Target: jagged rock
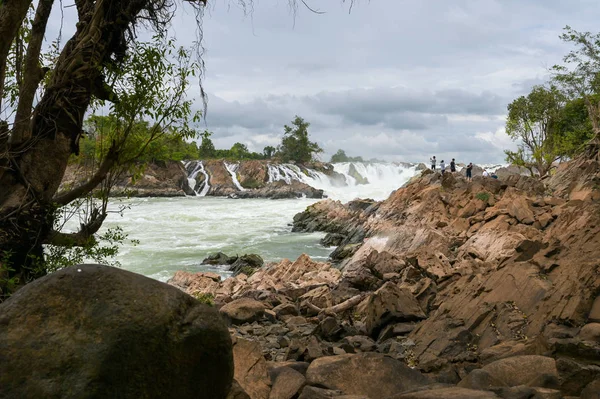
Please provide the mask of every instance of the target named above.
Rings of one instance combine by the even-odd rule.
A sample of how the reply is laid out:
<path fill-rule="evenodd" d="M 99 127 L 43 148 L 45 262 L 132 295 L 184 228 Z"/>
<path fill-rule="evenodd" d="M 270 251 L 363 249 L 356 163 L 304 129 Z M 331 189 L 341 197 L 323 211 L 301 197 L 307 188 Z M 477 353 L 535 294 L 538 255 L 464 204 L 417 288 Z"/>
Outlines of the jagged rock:
<path fill-rule="evenodd" d="M 233 345 L 233 353 L 235 369 L 234 378 L 251 399 L 268 399 L 271 390 L 266 361 L 262 355 L 262 351 L 258 343 L 239 338 L 235 338 Z"/>
<path fill-rule="evenodd" d="M 413 321 L 423 319 L 426 317 L 416 300 L 409 290 L 402 288 L 391 282 L 386 282 L 382 287 L 368 297 L 365 306 L 365 320 L 367 333 L 372 337 L 376 338 L 383 327 L 392 322 Z"/>
<path fill-rule="evenodd" d="M 595 298 L 595 299 L 590 310 L 588 317 L 589 322 L 600 322 L 600 296 L 599 296 Z"/>
<path fill-rule="evenodd" d="M 76 397 L 81 398 L 104 397 L 138 398 L 143 397 L 182 397 L 225 398 L 230 387 L 233 374 L 231 342 L 227 329 L 216 311 L 176 289 L 158 281 L 120 269 L 98 265 L 79 265 L 60 270 L 25 286 L 0 306 L 0 396 L 25 398 Z"/>
<path fill-rule="evenodd" d="M 200 264 L 219 265 L 230 265 L 234 263 L 238 258 L 237 256 L 229 256 L 221 252 L 216 252 L 218 253 L 209 254 Z"/>
<path fill-rule="evenodd" d="M 282 367 L 270 372 L 273 383 L 269 397 L 269 399 L 291 399 L 299 393 L 305 384 L 306 379 L 301 373 L 289 367 Z"/>
<path fill-rule="evenodd" d="M 424 390 L 391 396 L 387 399 L 491 399 L 498 398 L 500 397 L 491 392 L 475 390 L 458 387 L 445 387 L 441 388 L 428 390 Z"/>
<path fill-rule="evenodd" d="M 342 391 L 336 390 L 332 390 L 314 387 L 310 386 L 305 386 L 301 394 L 298 399 L 327 399 L 331 398 L 346 399 L 370 399 L 365 396 L 352 396 L 344 395 Z"/>
<path fill-rule="evenodd" d="M 298 316 L 299 314 L 298 310 L 295 305 L 294 305 L 290 303 L 283 303 L 272 309 L 276 313 L 277 317 L 281 319 L 284 316 Z"/>
<path fill-rule="evenodd" d="M 346 353 L 373 352 L 376 348 L 375 342 L 370 338 L 366 336 L 358 335 L 352 336 L 344 337 L 342 341 L 342 349 L 344 349 Z"/>
<path fill-rule="evenodd" d="M 578 396 L 586 386 L 596 379 L 600 379 L 600 366 L 591 364 L 580 363 L 570 359 L 561 357 L 557 359 L 556 364 L 560 378 L 560 389 L 565 395 Z"/>
<path fill-rule="evenodd" d="M 250 323 L 259 319 L 264 315 L 265 307 L 261 302 L 248 298 L 240 298 L 228 303 L 221 307 L 220 312 L 228 318 L 232 323 L 237 324 Z"/>
<path fill-rule="evenodd" d="M 237 276 L 238 274 L 243 273 L 249 275 L 253 274 L 255 270 L 261 268 L 264 264 L 263 258 L 256 254 L 246 254 L 237 258 L 231 265 L 230 270 L 233 274 L 233 276 Z"/>
<path fill-rule="evenodd" d="M 379 354 L 368 353 L 322 357 L 312 362 L 307 371 L 306 376 L 308 384 L 339 390 L 348 395 L 364 395 L 371 398 L 386 398 L 396 393 L 428 384 L 428 379 L 415 370 L 398 361 Z"/>

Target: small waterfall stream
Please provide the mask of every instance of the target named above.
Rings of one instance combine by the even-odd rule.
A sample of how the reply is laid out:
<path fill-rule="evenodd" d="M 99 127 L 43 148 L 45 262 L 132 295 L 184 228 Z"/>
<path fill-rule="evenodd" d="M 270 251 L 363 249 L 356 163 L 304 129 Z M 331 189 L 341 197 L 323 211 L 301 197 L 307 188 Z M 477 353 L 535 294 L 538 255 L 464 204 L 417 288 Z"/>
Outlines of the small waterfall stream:
<path fill-rule="evenodd" d="M 209 176 L 205 169 L 202 161 L 187 161 L 184 165 L 188 174 L 188 183 L 197 196 L 206 196 L 210 189 L 209 180 Z M 204 181 L 202 183 L 199 190 L 196 190 L 196 183 L 197 185 L 196 176 L 200 173 L 202 173 L 204 177 Z"/>
<path fill-rule="evenodd" d="M 231 176 L 234 184 L 239 191 L 246 191 L 246 189 L 242 187 L 237 178 L 237 174 L 236 173 L 239 168 L 239 164 L 228 164 L 227 162 L 223 162 L 224 165 L 227 170 Z"/>

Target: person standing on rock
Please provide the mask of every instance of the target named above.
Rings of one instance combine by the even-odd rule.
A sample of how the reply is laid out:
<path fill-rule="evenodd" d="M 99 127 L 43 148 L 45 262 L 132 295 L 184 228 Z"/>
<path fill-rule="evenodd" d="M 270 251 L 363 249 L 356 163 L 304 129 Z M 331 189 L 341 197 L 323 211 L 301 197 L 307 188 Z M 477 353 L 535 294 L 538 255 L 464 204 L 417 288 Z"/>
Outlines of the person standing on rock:
<path fill-rule="evenodd" d="M 471 163 L 469 163 L 466 168 L 466 176 L 468 181 L 471 181 L 472 179 L 472 174 L 473 164 Z"/>
<path fill-rule="evenodd" d="M 450 172 L 452 173 L 456 172 L 456 168 L 455 159 L 453 158 L 450 164 Z"/>
<path fill-rule="evenodd" d="M 435 171 L 436 169 L 436 162 L 437 164 L 436 158 L 434 155 L 431 159 L 430 157 L 431 166 L 431 170 Z"/>
<path fill-rule="evenodd" d="M 446 166 L 444 160 L 441 160 L 440 165 L 441 174 L 444 175 Z"/>

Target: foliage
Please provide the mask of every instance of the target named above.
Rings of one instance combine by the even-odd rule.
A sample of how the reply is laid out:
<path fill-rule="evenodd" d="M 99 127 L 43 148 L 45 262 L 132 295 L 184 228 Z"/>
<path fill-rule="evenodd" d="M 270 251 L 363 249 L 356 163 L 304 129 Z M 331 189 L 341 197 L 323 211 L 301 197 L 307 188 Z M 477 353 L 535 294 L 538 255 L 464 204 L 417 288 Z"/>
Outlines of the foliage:
<path fill-rule="evenodd" d="M 315 160 L 315 156 L 323 151 L 321 147 L 315 142 L 309 141 L 308 131 L 309 123 L 305 122 L 303 118 L 296 116 L 292 122 L 292 126 L 284 125 L 284 136 L 278 150 L 280 156 L 284 162 L 294 161 L 300 163 L 306 163 Z"/>
<path fill-rule="evenodd" d="M 561 155 L 565 157 L 572 158 L 583 151 L 586 145 L 594 136 L 592 124 L 589 115 L 585 102 L 582 98 L 577 98 L 567 102 L 562 109 L 557 124 L 557 131 L 561 139 L 559 143 L 559 150 Z M 600 96 L 594 94 L 593 101 L 600 101 Z"/>
<path fill-rule="evenodd" d="M 565 42 L 575 45 L 576 49 L 569 52 L 563 59 L 565 65 L 556 65 L 552 68 L 553 74 L 553 80 L 562 90 L 567 97 L 572 100 L 582 99 L 586 107 L 593 134 L 593 141 L 597 148 L 600 138 L 600 102 L 597 94 L 600 94 L 600 33 L 594 34 L 587 32 L 579 32 L 566 25 L 560 38 Z"/>
<path fill-rule="evenodd" d="M 347 156 L 344 150 L 340 149 L 339 149 L 336 154 L 334 154 L 331 158 L 330 162 L 332 163 L 347 162 L 364 162 L 363 158 L 360 156 L 355 157 L 351 157 Z"/>
<path fill-rule="evenodd" d="M 199 147 L 198 152 L 200 159 L 209 159 L 215 157 L 215 148 L 213 143 L 210 137 L 213 133 L 206 130 L 200 135 L 202 137 L 201 144 Z"/>
<path fill-rule="evenodd" d="M 215 299 L 213 294 L 209 293 L 196 292 L 192 296 L 200 302 L 206 304 L 210 306 L 214 306 L 215 302 L 214 299 Z"/>
<path fill-rule="evenodd" d="M 265 146 L 263 150 L 263 158 L 266 159 L 272 159 L 276 152 L 276 148 L 272 146 Z"/>
<path fill-rule="evenodd" d="M 490 196 L 491 195 L 487 192 L 480 192 L 476 194 L 476 198 L 484 202 L 486 202 L 489 200 Z"/>
<path fill-rule="evenodd" d="M 508 116 L 506 124 L 506 133 L 514 140 L 520 141 L 517 151 L 505 151 L 508 161 L 516 165 L 527 168 L 533 176 L 536 172 L 543 177 L 552 169 L 553 163 L 561 157 L 562 140 L 558 132 L 557 125 L 565 99 L 556 87 L 546 88 L 542 86 L 535 86 L 527 96 L 521 96 L 508 105 Z"/>

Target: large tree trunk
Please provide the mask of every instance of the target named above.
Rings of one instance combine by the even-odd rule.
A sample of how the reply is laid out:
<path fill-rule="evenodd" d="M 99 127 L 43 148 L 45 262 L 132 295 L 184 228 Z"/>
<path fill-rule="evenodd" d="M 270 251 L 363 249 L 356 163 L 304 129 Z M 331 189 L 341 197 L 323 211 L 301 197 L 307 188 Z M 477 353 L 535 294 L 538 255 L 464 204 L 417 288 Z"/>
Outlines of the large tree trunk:
<path fill-rule="evenodd" d="M 29 130 L 21 134 L 27 140 L 8 144 L 9 156 L 2 159 L 9 165 L 0 175 L 0 275 L 7 266 L 15 270 L 0 276 L 0 285 L 3 278 L 17 276 L 23 284 L 38 276 L 45 271 L 33 269 L 42 254 L 42 245 L 48 238 L 54 222 L 53 216 L 56 208 L 53 201 L 65 171 L 69 157 L 75 148 L 81 133 L 83 118 L 93 94 L 94 85 L 100 79 L 103 66 L 107 64 L 115 51 L 121 50 L 126 31 L 140 11 L 152 2 L 148 0 L 118 1 L 114 0 L 76 1 L 80 17 L 76 33 L 66 44 L 53 71 L 51 81 L 42 98 L 35 108 L 31 122 L 26 125 Z M 7 30 L 2 21 L 5 6 L 0 7 L 0 31 Z M 4 44 L 0 35 L 0 44 Z M 5 46 L 0 46 L 1 53 Z"/>

